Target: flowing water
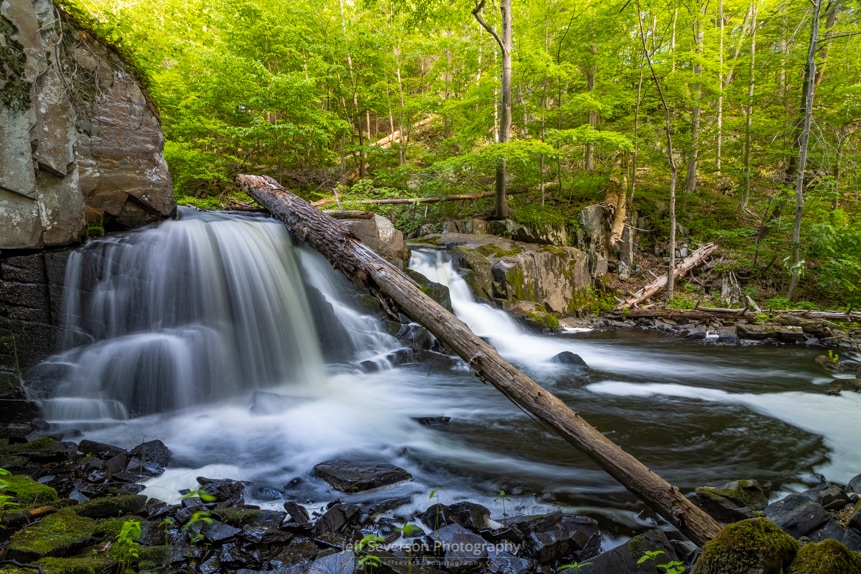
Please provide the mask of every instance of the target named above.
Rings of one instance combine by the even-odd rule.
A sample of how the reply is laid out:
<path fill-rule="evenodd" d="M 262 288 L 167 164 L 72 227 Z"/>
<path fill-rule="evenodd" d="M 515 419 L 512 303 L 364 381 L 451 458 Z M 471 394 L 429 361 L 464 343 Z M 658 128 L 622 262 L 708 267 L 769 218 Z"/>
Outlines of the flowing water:
<path fill-rule="evenodd" d="M 537 511 L 551 504 L 596 516 L 623 529 L 643 524 L 640 503 L 587 459 L 473 375 L 462 361 L 409 361 L 399 342 L 359 306 L 360 296 L 316 253 L 293 247 L 282 226 L 268 219 L 183 211 L 179 220 L 88 244 L 71 258 L 67 272 L 65 349 L 37 369 L 45 416 L 58 429 L 81 429 L 88 438 L 128 447 L 158 437 L 176 454 L 168 473 L 149 482 L 146 494 L 174 501 L 180 488 L 196 488 L 195 476 L 250 480 L 249 499 L 278 507 L 286 498 L 314 506 L 339 497 L 358 501 L 397 497 L 423 510 L 433 489 L 444 503 L 469 498 L 485 503 L 498 518 L 502 513 L 500 489 L 512 498 L 506 513 Z M 686 341 L 645 332 L 575 332 L 551 336 L 524 333 L 506 314 L 476 302 L 443 253 L 419 251 L 410 266 L 450 287 L 454 312 L 509 359 L 583 415 L 586 420 L 682 490 L 742 478 L 758 478 L 774 496 L 815 480 L 815 472 L 843 482 L 861 471 L 861 454 L 856 447 L 861 421 L 861 395 L 826 396 L 822 390 L 833 379 L 813 363 L 816 352 L 799 347 L 731 346 Z M 389 461 L 412 472 L 412 482 L 350 498 L 309 477 L 314 464 L 339 455 Z M 563 350 L 579 354 L 589 369 L 556 364 L 551 359 Z M 416 417 L 451 417 L 449 424 L 423 427 Z"/>

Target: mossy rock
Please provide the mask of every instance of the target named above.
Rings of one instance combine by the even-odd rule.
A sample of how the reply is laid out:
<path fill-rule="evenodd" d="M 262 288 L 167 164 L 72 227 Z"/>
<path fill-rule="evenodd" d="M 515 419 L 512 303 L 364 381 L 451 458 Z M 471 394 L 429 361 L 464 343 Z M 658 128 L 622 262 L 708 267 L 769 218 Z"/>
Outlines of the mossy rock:
<path fill-rule="evenodd" d="M 541 329 L 545 329 L 554 330 L 558 329 L 560 324 L 558 318 L 546 312 L 534 311 L 526 315 L 525 319 L 530 323 Z"/>
<path fill-rule="evenodd" d="M 116 561 L 103 557 L 97 557 L 47 558 L 41 560 L 36 564 L 41 566 L 46 574 L 98 574 L 113 570 L 116 566 Z M 35 571 L 29 570 L 30 574 Z"/>
<path fill-rule="evenodd" d="M 144 507 L 148 498 L 143 495 L 123 495 L 96 499 L 85 502 L 74 507 L 74 511 L 80 516 L 92 518 L 113 518 L 125 515 L 134 515 L 140 512 Z"/>
<path fill-rule="evenodd" d="M 41 505 L 56 503 L 58 499 L 58 494 L 54 488 L 39 483 L 27 476 L 21 475 L 14 475 L 6 478 L 8 485 L 3 494 L 13 495 L 18 503 L 23 507 L 33 507 Z"/>
<path fill-rule="evenodd" d="M 789 568 L 786 574 L 861 574 L 861 555 L 850 550 L 844 544 L 832 539 L 828 539 L 818 543 L 808 543 L 801 548 Z"/>
<path fill-rule="evenodd" d="M 139 570 L 142 571 L 159 567 L 164 565 L 168 560 L 170 553 L 170 547 L 167 545 L 162 545 L 158 546 L 142 546 L 138 549 L 139 553 Z"/>
<path fill-rule="evenodd" d="M 702 554 L 694 569 L 692 574 L 782 574 L 792 561 L 798 550 L 798 542 L 770 521 L 763 518 L 753 518 L 728 525 L 711 541 L 704 546 Z"/>
<path fill-rule="evenodd" d="M 42 454 L 42 455 L 53 454 L 57 452 L 55 441 L 49 437 L 42 437 L 26 443 L 6 444 L 0 447 L 0 455 L 14 455 L 18 454 L 26 456 Z"/>
<path fill-rule="evenodd" d="M 129 521 L 144 522 L 143 517 L 131 515 L 127 515 L 120 518 L 113 518 L 100 521 L 93 533 L 93 539 L 97 541 L 113 541 L 118 537 L 124 524 Z"/>
<path fill-rule="evenodd" d="M 9 556 L 20 561 L 30 561 L 37 558 L 49 556 L 63 556 L 86 544 L 90 541 L 97 524 L 95 520 L 78 515 L 70 509 L 63 509 L 54 514 L 47 516 L 37 523 L 14 534 L 11 539 L 8 549 Z"/>
<path fill-rule="evenodd" d="M 241 508 L 222 508 L 217 511 L 218 515 L 223 522 L 231 526 L 240 527 L 250 523 L 262 513 L 259 509 Z"/>

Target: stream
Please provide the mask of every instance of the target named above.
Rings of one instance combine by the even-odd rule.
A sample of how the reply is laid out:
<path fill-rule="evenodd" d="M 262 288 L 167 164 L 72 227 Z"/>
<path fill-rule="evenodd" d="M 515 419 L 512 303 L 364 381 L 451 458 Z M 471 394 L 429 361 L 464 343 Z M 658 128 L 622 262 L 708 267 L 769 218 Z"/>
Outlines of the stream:
<path fill-rule="evenodd" d="M 175 502 L 180 488 L 196 488 L 195 476 L 249 480 L 248 502 L 276 508 L 289 499 L 317 508 L 336 498 L 362 503 L 397 498 L 403 506 L 424 509 L 435 499 L 445 503 L 468 499 L 485 504 L 497 519 L 506 514 L 536 512 L 555 506 L 596 517 L 609 530 L 625 533 L 654 521 L 639 501 L 585 457 L 472 374 L 462 361 L 409 360 L 400 342 L 360 306 L 361 296 L 314 251 L 294 247 L 282 225 L 267 218 L 182 210 L 178 220 L 88 243 L 70 258 L 66 282 L 64 350 L 38 366 L 31 393 L 42 398 L 43 415 L 56 430 L 128 448 L 153 438 L 164 441 L 176 457 L 167 472 L 149 482 L 144 494 Z M 454 312 L 507 358 L 583 415 L 586 420 L 683 492 L 746 477 L 759 480 L 772 498 L 819 481 L 818 474 L 843 484 L 861 471 L 861 451 L 857 447 L 861 418 L 861 393 L 824 394 L 833 377 L 814 364 L 817 351 L 793 346 L 718 345 L 638 331 L 574 331 L 553 335 L 527 333 L 503 312 L 476 302 L 442 251 L 414 251 L 411 267 L 450 287 Z M 345 496 L 310 476 L 313 465 L 334 457 L 359 457 L 390 462 L 409 470 L 414 480 L 374 492 Z M 589 368 L 558 364 L 551 359 L 564 350 L 580 355 Z M 418 417 L 451 417 L 446 424 L 423 426 Z"/>

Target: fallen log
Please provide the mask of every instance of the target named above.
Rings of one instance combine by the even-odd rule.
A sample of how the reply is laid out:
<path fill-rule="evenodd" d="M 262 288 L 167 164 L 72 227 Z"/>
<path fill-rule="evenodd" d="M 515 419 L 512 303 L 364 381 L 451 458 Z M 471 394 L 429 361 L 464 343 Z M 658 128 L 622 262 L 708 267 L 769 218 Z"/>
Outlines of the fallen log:
<path fill-rule="evenodd" d="M 455 194 L 443 196 L 408 198 L 366 199 L 355 201 L 349 203 L 364 205 L 408 204 L 431 203 L 446 201 L 471 200 L 484 198 L 495 197 L 495 192 L 493 191 L 470 194 Z M 311 205 L 317 207 L 328 205 L 336 201 L 336 198 L 326 198 L 315 201 Z M 506 192 L 508 196 L 529 192 L 528 188 Z"/>
<path fill-rule="evenodd" d="M 627 299 L 620 302 L 614 309 L 616 312 L 625 308 L 630 308 L 647 299 L 665 288 L 667 284 L 667 275 L 663 275 L 637 292 Z M 676 268 L 673 273 L 674 278 L 680 277 L 685 273 L 697 266 L 703 261 L 715 250 L 717 246 L 713 242 L 700 247 L 683 260 Z"/>
<path fill-rule="evenodd" d="M 465 323 L 458 319 L 428 296 L 409 278 L 364 245 L 338 221 L 322 213 L 300 198 L 288 192 L 272 178 L 239 174 L 237 181 L 242 188 L 286 225 L 296 237 L 324 255 L 335 268 L 378 297 L 390 312 L 401 311 L 424 326 L 468 363 L 480 380 L 491 384 L 512 401 L 548 425 L 661 515 L 692 541 L 701 546 L 714 537 L 720 529 L 719 523 L 683 495 L 678 488 L 668 483 L 589 424 L 560 400 L 502 358 L 493 347 L 474 334 Z"/>
<path fill-rule="evenodd" d="M 748 307 L 740 309 L 697 307 L 693 309 L 668 309 L 664 308 L 652 309 L 632 309 L 614 310 L 615 316 L 623 316 L 627 318 L 669 318 L 702 319 L 720 318 L 731 319 L 756 319 L 763 315 L 770 319 L 788 318 L 830 321 L 861 321 L 861 312 L 790 310 L 774 310 L 754 312 Z"/>

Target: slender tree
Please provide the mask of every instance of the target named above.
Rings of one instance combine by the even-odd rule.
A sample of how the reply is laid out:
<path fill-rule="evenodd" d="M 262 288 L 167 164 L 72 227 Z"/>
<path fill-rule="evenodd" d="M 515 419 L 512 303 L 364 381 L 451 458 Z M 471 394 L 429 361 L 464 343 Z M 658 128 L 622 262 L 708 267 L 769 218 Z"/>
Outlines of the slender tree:
<path fill-rule="evenodd" d="M 511 113 L 512 43 L 512 27 L 511 0 L 501 0 L 500 4 L 501 18 L 501 35 L 481 17 L 481 12 L 487 0 L 479 0 L 472 12 L 475 18 L 484 29 L 488 31 L 500 47 L 502 60 L 501 81 L 500 126 L 498 137 L 498 143 L 506 143 L 510 142 L 511 126 Z M 506 196 L 506 162 L 504 158 L 497 161 L 495 183 L 495 198 L 494 219 L 505 219 L 510 212 Z"/>

